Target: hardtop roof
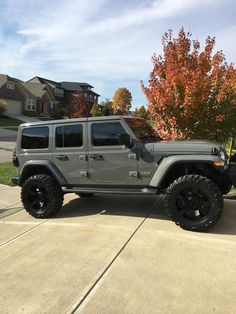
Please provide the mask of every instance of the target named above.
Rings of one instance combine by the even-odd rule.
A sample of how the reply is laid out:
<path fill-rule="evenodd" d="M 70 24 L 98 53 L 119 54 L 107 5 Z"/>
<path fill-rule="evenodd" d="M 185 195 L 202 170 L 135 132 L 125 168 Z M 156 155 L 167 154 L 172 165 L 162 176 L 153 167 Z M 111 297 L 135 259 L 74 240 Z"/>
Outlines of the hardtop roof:
<path fill-rule="evenodd" d="M 94 121 L 105 121 L 110 120 L 108 121 L 116 120 L 120 120 L 126 118 L 131 118 L 140 119 L 142 118 L 131 116 L 126 116 L 115 115 L 111 116 L 107 116 L 82 118 L 63 119 L 58 120 L 54 120 L 35 122 L 30 122 L 22 124 L 20 125 L 24 127 L 33 126 L 41 126 L 48 125 L 73 123 L 77 122 Z"/>

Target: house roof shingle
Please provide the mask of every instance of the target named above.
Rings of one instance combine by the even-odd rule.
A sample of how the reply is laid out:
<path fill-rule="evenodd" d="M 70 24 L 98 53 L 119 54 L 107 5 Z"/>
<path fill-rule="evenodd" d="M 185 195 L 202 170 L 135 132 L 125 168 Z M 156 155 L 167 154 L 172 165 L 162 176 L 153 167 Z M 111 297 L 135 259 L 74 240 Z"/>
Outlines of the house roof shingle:
<path fill-rule="evenodd" d="M 34 77 L 26 82 L 28 83 L 35 78 L 37 78 L 40 82 L 42 84 L 47 84 L 53 88 L 55 87 L 62 88 L 64 88 L 60 85 L 61 84 L 55 81 L 44 78 L 37 76 Z M 38 83 L 33 83 L 36 84 Z"/>
<path fill-rule="evenodd" d="M 0 87 L 1 87 L 7 82 L 21 83 L 22 81 L 18 79 L 17 79 L 5 74 L 0 74 Z"/>
<path fill-rule="evenodd" d="M 35 84 L 31 83 L 21 83 L 21 85 L 23 85 L 25 89 L 26 89 L 32 94 L 36 97 L 40 98 L 47 92 L 46 88 L 47 86 L 46 84 L 34 83 Z"/>

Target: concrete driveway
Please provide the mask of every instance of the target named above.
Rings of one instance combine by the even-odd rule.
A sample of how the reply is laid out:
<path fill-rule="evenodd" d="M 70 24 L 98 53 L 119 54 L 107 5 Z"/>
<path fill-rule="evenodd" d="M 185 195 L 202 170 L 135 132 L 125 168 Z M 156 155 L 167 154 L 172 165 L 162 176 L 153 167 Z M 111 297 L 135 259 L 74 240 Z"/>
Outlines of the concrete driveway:
<path fill-rule="evenodd" d="M 166 218 L 161 201 L 158 197 L 102 196 L 80 199 L 72 195 L 66 195 L 65 204 L 61 211 L 55 218 L 39 220 L 30 217 L 21 207 L 18 188 L 9 188 L 2 186 L 0 192 L 1 215 L 0 220 L 0 292 L 0 313 L 155 313 L 236 313 L 236 221 L 235 200 L 225 200 L 225 212 L 221 220 L 210 233 L 193 233 L 182 230 Z"/>

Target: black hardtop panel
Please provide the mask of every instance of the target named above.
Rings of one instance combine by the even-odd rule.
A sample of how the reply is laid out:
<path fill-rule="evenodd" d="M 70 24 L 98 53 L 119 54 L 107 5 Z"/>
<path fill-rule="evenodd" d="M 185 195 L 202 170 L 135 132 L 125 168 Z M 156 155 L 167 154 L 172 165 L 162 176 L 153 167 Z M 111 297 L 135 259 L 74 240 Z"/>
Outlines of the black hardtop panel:
<path fill-rule="evenodd" d="M 107 121 L 120 120 L 126 118 L 132 118 L 139 119 L 139 118 L 131 116 L 119 116 L 114 115 L 112 116 L 93 117 L 83 118 L 78 118 L 66 119 L 54 120 L 35 122 L 30 122 L 22 124 L 21 123 L 21 127 L 25 127 L 38 126 L 47 126 L 57 124 L 63 124 L 80 122 L 84 122 L 89 121 L 87 122 L 98 121 Z"/>

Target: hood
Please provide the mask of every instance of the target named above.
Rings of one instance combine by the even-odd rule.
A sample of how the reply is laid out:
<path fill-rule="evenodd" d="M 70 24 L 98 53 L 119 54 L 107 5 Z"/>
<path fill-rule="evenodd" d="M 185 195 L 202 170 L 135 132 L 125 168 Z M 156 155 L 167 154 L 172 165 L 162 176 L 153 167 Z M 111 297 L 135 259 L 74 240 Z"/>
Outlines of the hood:
<path fill-rule="evenodd" d="M 216 148 L 214 147 L 220 148 L 221 146 L 219 143 L 215 142 L 196 140 L 180 140 L 176 141 L 162 141 L 157 143 L 153 143 L 152 149 L 149 143 L 147 149 L 157 153 L 163 154 L 164 153 L 168 155 L 177 154 L 212 154 L 212 148 Z"/>

